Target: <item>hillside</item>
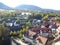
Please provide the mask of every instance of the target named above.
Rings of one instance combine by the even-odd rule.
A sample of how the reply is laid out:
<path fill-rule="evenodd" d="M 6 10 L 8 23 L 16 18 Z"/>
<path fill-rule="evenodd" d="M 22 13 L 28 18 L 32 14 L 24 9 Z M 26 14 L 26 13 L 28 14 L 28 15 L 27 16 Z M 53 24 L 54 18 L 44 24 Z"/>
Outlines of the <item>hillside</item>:
<path fill-rule="evenodd" d="M 20 5 L 18 6 L 14 9 L 19 10 L 33 10 L 42 11 L 53 12 L 57 12 L 59 10 L 48 9 L 44 9 L 37 6 L 31 5 Z"/>
<path fill-rule="evenodd" d="M 43 10 L 41 8 L 33 5 L 21 5 L 19 6 L 18 6 L 14 9 L 25 10 Z"/>
<path fill-rule="evenodd" d="M 0 2 L 0 9 L 5 9 L 6 10 L 7 9 L 8 10 L 13 8 L 9 7 L 6 5 Z"/>

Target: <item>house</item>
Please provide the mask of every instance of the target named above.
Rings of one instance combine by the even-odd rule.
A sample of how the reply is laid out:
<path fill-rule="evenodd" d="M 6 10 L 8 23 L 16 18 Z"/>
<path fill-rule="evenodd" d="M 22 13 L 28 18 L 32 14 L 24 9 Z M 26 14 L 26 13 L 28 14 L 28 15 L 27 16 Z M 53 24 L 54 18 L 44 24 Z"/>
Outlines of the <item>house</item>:
<path fill-rule="evenodd" d="M 43 36 L 46 37 L 48 37 L 53 36 L 51 35 L 52 31 L 50 28 L 32 28 L 31 30 L 34 32 L 38 33 Z"/>
<path fill-rule="evenodd" d="M 14 22 L 14 26 L 20 26 L 20 23 L 18 22 Z"/>
<path fill-rule="evenodd" d="M 49 29 L 50 27 L 53 33 L 56 31 L 57 26 L 54 24 L 55 25 L 51 25 L 50 24 Z"/>
<path fill-rule="evenodd" d="M 21 15 L 32 15 L 32 13 L 28 12 L 22 12 Z"/>
<path fill-rule="evenodd" d="M 35 43 L 33 41 L 33 37 L 36 33 L 32 31 L 28 30 L 30 31 L 26 31 L 23 36 L 24 41 L 31 43 Z"/>
<path fill-rule="evenodd" d="M 55 41 L 51 44 L 54 45 L 60 45 L 60 23 L 56 23 L 56 26 L 59 28 L 56 29 L 57 33 L 57 35 L 54 39 L 53 41 Z"/>
<path fill-rule="evenodd" d="M 15 21 L 17 20 L 13 18 L 12 20 L 6 20 L 6 22 L 5 26 L 9 28 L 10 30 L 17 31 L 20 29 L 20 22 L 19 21 Z"/>
<path fill-rule="evenodd" d="M 8 28 L 9 25 L 10 27 L 13 26 L 13 22 L 10 20 L 6 20 L 5 22 L 7 23 L 5 24 Z"/>
<path fill-rule="evenodd" d="M 2 24 L 4 22 L 0 20 L 0 24 Z"/>
<path fill-rule="evenodd" d="M 45 25 L 42 24 L 40 27 L 42 28 L 46 28 Z"/>
<path fill-rule="evenodd" d="M 12 18 L 10 19 L 6 19 L 5 22 L 6 22 L 6 26 L 14 26 L 12 25 L 17 26 L 18 26 L 20 25 L 16 23 L 17 18 L 16 20 L 16 18 Z"/>
<path fill-rule="evenodd" d="M 36 45 L 45 45 L 48 39 L 47 37 L 50 37 L 52 32 L 51 29 L 47 28 L 33 28 L 31 29 L 26 31 L 23 36 L 23 39 L 28 42 L 33 43 Z"/>
<path fill-rule="evenodd" d="M 60 26 L 60 22 L 56 22 L 56 25 L 57 27 Z"/>
<path fill-rule="evenodd" d="M 11 26 L 9 27 L 13 26 L 13 23 L 6 23 L 6 26 Z"/>
<path fill-rule="evenodd" d="M 59 35 L 60 33 L 60 23 L 58 23 L 60 22 L 56 23 L 57 29 L 56 30 Z"/>
<path fill-rule="evenodd" d="M 27 19 L 29 15 L 32 15 L 32 13 L 28 12 L 22 12 L 20 16 L 19 15 L 20 19 Z"/>
<path fill-rule="evenodd" d="M 49 22 L 43 21 L 40 27 L 43 28 L 49 28 Z"/>
<path fill-rule="evenodd" d="M 27 34 L 29 36 L 25 36 L 26 34 L 24 34 L 23 39 L 28 42 L 31 43 L 35 44 L 36 45 L 45 45 L 48 39 L 45 37 L 41 36 L 34 32 L 30 30 L 26 32 Z"/>
<path fill-rule="evenodd" d="M 38 45 L 46 45 L 48 39 L 45 37 L 39 35 L 36 39 L 38 40 L 40 44 Z"/>
<path fill-rule="evenodd" d="M 20 19 L 20 23 L 27 22 L 29 21 L 26 19 Z"/>
<path fill-rule="evenodd" d="M 35 19 L 31 19 L 33 20 L 30 20 L 32 26 L 30 27 L 40 27 L 41 23 L 41 20 Z"/>

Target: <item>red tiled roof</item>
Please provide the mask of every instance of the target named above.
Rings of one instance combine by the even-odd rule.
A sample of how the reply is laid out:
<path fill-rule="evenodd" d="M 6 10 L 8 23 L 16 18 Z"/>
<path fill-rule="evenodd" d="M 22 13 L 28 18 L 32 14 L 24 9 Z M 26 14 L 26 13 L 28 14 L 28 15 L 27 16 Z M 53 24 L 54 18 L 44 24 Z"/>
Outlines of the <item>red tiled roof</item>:
<path fill-rule="evenodd" d="M 46 33 L 52 32 L 53 31 L 49 28 L 32 28 L 31 30 L 34 32 L 40 32 L 40 30 L 41 30 Z"/>

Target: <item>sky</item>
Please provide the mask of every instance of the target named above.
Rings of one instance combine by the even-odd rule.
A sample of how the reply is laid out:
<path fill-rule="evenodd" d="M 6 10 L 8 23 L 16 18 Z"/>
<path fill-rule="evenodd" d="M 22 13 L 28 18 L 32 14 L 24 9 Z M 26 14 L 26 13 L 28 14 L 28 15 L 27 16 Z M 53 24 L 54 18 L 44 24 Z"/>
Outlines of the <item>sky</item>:
<path fill-rule="evenodd" d="M 43 8 L 49 9 L 60 10 L 60 0 L 0 0 L 0 2 L 1 2 L 10 7 L 14 7 L 13 8 L 19 5 L 27 4 L 28 5 L 33 5 Z"/>

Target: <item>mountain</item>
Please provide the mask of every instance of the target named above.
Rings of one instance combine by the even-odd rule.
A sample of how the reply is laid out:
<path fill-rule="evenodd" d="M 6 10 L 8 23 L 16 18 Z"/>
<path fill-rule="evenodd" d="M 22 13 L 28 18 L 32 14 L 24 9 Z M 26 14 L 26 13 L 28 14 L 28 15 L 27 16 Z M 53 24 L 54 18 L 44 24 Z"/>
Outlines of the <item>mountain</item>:
<path fill-rule="evenodd" d="M 42 11 L 44 11 L 55 12 L 60 10 L 56 10 L 48 9 L 44 9 L 37 6 L 31 5 L 20 5 L 16 7 L 13 9 L 18 10 L 34 10 L 39 11 L 37 10 Z M 9 7 L 6 5 L 0 2 L 0 9 L 2 9 L 9 10 L 14 8 Z"/>
<path fill-rule="evenodd" d="M 43 10 L 41 8 L 33 5 L 21 5 L 19 6 L 18 6 L 14 9 L 25 10 Z"/>
<path fill-rule="evenodd" d="M 35 10 L 39 11 L 37 10 L 41 11 L 45 11 L 52 12 L 56 12 L 60 10 L 47 9 L 44 9 L 37 6 L 31 5 L 20 5 L 18 6 L 14 9 L 21 10 Z"/>
<path fill-rule="evenodd" d="M 56 10 L 50 9 L 43 9 L 44 11 L 51 12 L 60 12 L 60 10 Z"/>
<path fill-rule="evenodd" d="M 13 8 L 9 7 L 6 5 L 0 2 L 0 9 L 3 9 L 8 10 Z"/>

